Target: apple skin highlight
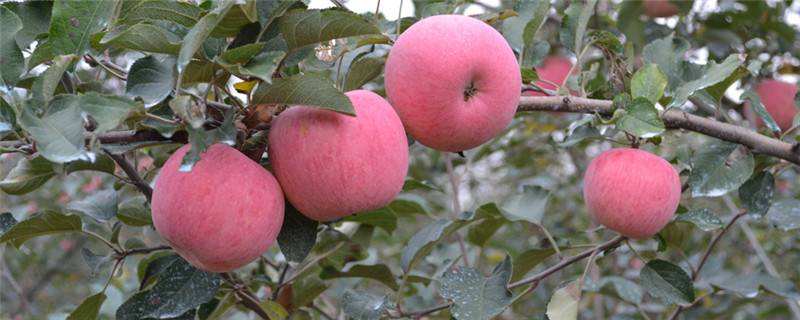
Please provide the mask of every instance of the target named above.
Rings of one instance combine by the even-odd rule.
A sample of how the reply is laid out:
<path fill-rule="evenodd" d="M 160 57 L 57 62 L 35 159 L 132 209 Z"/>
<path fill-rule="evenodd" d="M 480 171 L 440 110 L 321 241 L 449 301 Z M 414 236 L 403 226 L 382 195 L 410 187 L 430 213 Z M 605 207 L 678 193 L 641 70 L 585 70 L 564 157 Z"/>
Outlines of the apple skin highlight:
<path fill-rule="evenodd" d="M 642 150 L 626 148 L 620 148 L 604 151 L 593 159 L 587 169 L 584 180 L 584 199 L 589 213 L 599 222 L 607 228 L 633 239 L 640 239 L 653 236 L 669 222 L 679 205 L 681 193 L 681 184 L 678 173 L 672 165 L 664 159 Z"/>

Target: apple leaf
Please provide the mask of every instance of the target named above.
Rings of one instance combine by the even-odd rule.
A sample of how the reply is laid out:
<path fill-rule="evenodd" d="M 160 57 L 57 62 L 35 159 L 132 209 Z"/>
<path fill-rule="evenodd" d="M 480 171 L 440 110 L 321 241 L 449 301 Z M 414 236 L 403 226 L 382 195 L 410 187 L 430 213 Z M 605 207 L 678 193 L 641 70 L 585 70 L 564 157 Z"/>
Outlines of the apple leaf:
<path fill-rule="evenodd" d="M 763 217 L 771 207 L 773 200 L 775 188 L 775 180 L 772 174 L 766 171 L 762 171 L 757 174 L 745 182 L 739 189 L 739 197 L 743 207 L 749 214 Z"/>
<path fill-rule="evenodd" d="M 106 26 L 112 15 L 112 10 L 115 3 L 111 1 L 79 0 L 71 1 L 58 1 L 54 2 L 50 25 L 49 36 L 52 53 L 56 55 L 68 55 L 73 54 L 77 56 L 81 56 L 89 52 L 91 48 L 90 36 L 95 33 L 102 31 Z"/>
<path fill-rule="evenodd" d="M 313 74 L 294 75 L 287 79 L 274 79 L 272 84 L 263 83 L 254 91 L 251 103 L 256 104 L 275 104 L 298 105 L 316 107 L 333 111 L 352 116 L 356 116 L 354 108 L 350 99 L 339 90 L 335 88 L 329 80 Z"/>
<path fill-rule="evenodd" d="M 291 304 L 298 307 L 307 305 L 313 302 L 314 299 L 327 290 L 328 286 L 324 281 L 314 276 L 310 276 L 299 281 L 292 285 Z"/>
<path fill-rule="evenodd" d="M 280 29 L 289 47 L 293 49 L 325 41 L 342 38 L 365 35 L 381 35 L 380 29 L 365 19 L 352 13 L 333 9 L 331 10 L 303 10 L 299 9 L 287 12 L 281 18 L 279 22 Z"/>
<path fill-rule="evenodd" d="M 174 317 L 195 309 L 201 304 L 213 298 L 219 289 L 219 274 L 207 272 L 197 269 L 183 259 L 177 259 L 160 275 L 157 283 L 149 292 L 140 312 L 141 317 L 163 318 Z"/>
<path fill-rule="evenodd" d="M 500 209 L 504 217 L 511 221 L 526 221 L 540 226 L 544 215 L 546 203 L 550 196 L 550 191 L 540 186 L 530 185 L 524 185 L 522 194 L 510 197 L 503 205 Z"/>
<path fill-rule="evenodd" d="M 344 218 L 344 221 L 349 221 L 356 222 L 373 226 L 380 228 L 390 235 L 393 233 L 397 226 L 398 215 L 388 206 L 379 209 L 358 213 Z"/>
<path fill-rule="evenodd" d="M 583 280 L 580 278 L 566 284 L 562 287 L 558 288 L 553 294 L 547 304 L 546 311 L 546 316 L 550 319 L 577 320 L 578 316 L 579 305 L 582 288 Z"/>
<path fill-rule="evenodd" d="M 0 85 L 12 87 L 19 79 L 21 75 L 25 70 L 25 60 L 21 50 L 15 38 L 16 33 L 23 29 L 23 24 L 19 17 L 13 12 L 4 6 L 0 6 L 0 28 L 3 32 L 3 37 L 0 37 L 0 65 Z"/>
<path fill-rule="evenodd" d="M 597 128 L 589 124 L 585 124 L 574 129 L 572 133 L 569 136 L 565 137 L 563 142 L 558 143 L 558 147 L 567 148 L 571 147 L 580 142 L 585 140 L 598 139 L 603 137 Z"/>
<path fill-rule="evenodd" d="M 51 100 L 56 89 L 61 83 L 62 76 L 68 69 L 75 57 L 74 55 L 64 55 L 55 57 L 51 66 L 44 72 L 39 75 L 36 79 L 31 90 L 32 92 L 30 103 L 38 107 L 44 106 Z"/>
<path fill-rule="evenodd" d="M 44 157 L 40 156 L 29 160 L 23 157 L 12 170 L 8 174 L 4 180 L 0 182 L 0 190 L 11 195 L 21 195 L 32 191 L 41 186 L 57 174 L 54 169 L 54 164 L 48 161 Z"/>
<path fill-rule="evenodd" d="M 112 47 L 128 49 L 149 52 L 176 55 L 180 52 L 181 45 L 179 39 L 175 39 L 176 36 L 171 38 L 169 33 L 155 25 L 149 24 L 137 24 L 123 30 L 119 29 L 113 29 L 104 35 L 100 42 L 102 44 L 106 44 Z M 116 28 L 122 28 L 125 26 L 120 26 Z"/>
<path fill-rule="evenodd" d="M 783 298 L 787 298 L 793 300 L 800 300 L 800 296 L 794 283 L 788 279 L 784 281 L 768 274 L 764 271 L 758 271 L 749 273 L 736 275 L 731 278 L 711 284 L 714 286 L 737 294 L 743 297 L 753 298 L 757 296 L 762 289 L 767 292 Z"/>
<path fill-rule="evenodd" d="M 684 306 L 690 305 L 694 302 L 695 294 L 692 281 L 688 274 L 681 268 L 669 262 L 663 260 L 655 259 L 649 262 L 641 269 L 640 273 L 641 283 L 644 289 L 653 297 L 664 300 L 666 303 L 677 304 Z"/>
<path fill-rule="evenodd" d="M 14 127 L 16 126 L 17 120 L 16 114 L 14 110 L 8 102 L 4 99 L 0 97 L 0 140 L 14 131 Z"/>
<path fill-rule="evenodd" d="M 158 0 L 145 0 L 137 3 L 119 22 L 119 24 L 128 24 L 133 25 L 142 22 L 157 20 L 167 21 L 179 24 L 186 28 L 190 28 L 195 25 L 198 21 L 202 12 L 200 8 L 190 3 L 176 1 Z"/>
<path fill-rule="evenodd" d="M 105 95 L 95 92 L 88 92 L 80 96 L 78 103 L 81 110 L 94 119 L 99 124 L 93 133 L 98 134 L 107 132 L 119 126 L 129 113 L 135 108 L 137 103 L 125 97 L 109 95 Z"/>
<path fill-rule="evenodd" d="M 372 279 L 377 281 L 396 291 L 398 288 L 395 278 L 388 266 L 382 264 L 378 264 L 376 265 L 354 265 L 346 270 L 340 270 L 331 266 L 326 266 L 319 275 L 321 279 L 325 280 L 337 278 L 343 278 L 354 277 Z"/>
<path fill-rule="evenodd" d="M 149 307 L 161 301 L 157 298 L 151 299 L 149 290 L 144 292 L 138 292 L 132 296 L 121 305 L 119 307 L 116 312 L 115 320 L 137 320 L 142 319 L 142 311 Z M 192 309 L 182 314 L 168 317 L 163 318 L 165 319 L 174 320 L 191 320 L 195 319 L 195 309 Z"/>
<path fill-rule="evenodd" d="M 665 126 L 658 113 L 653 103 L 645 97 L 636 97 L 633 101 L 629 107 L 628 105 L 627 113 L 620 118 L 616 120 L 615 125 L 617 129 L 627 132 L 632 135 L 642 138 L 653 138 L 659 136 L 665 132 Z"/>
<path fill-rule="evenodd" d="M 50 24 L 53 2 L 49 1 L 30 1 L 26 2 L 4 2 L 2 6 L 7 8 L 17 16 L 22 24 L 22 28 L 16 32 L 15 38 L 19 48 L 27 48 L 33 41 L 37 39 L 40 34 L 49 33 Z M 12 32 L 4 26 L 0 30 L 4 30 L 4 36 L 9 36 Z M 0 19 L 1 21 L 6 19 Z"/>
<path fill-rule="evenodd" d="M 510 281 L 515 282 L 521 280 L 530 271 L 536 266 L 554 254 L 555 250 L 551 248 L 544 249 L 530 249 L 523 252 L 516 257 L 513 262 L 513 272 Z"/>
<path fill-rule="evenodd" d="M 725 194 L 740 187 L 752 174 L 754 167 L 754 159 L 751 152 L 737 144 L 711 139 L 698 148 L 692 157 L 693 168 L 688 181 L 693 197 L 717 197 Z"/>
<path fill-rule="evenodd" d="M 489 320 L 502 312 L 512 302 L 513 294 L 507 288 L 512 272 L 512 265 L 510 256 L 506 255 L 505 259 L 497 266 L 488 278 L 484 277 L 478 270 L 470 268 L 457 268 L 448 270 L 444 273 L 439 291 L 441 296 L 454 301 L 450 311 L 455 319 L 464 319 Z"/>
<path fill-rule="evenodd" d="M 288 261 L 298 264 L 304 260 L 316 243 L 318 222 L 308 218 L 302 214 L 286 200 L 284 220 L 278 236 L 277 241 L 281 251 Z"/>
<path fill-rule="evenodd" d="M 99 313 L 101 307 L 106 298 L 105 292 L 100 292 L 85 299 L 81 303 L 76 309 L 72 311 L 66 319 L 69 320 L 95 319 Z"/>
<path fill-rule="evenodd" d="M 683 105 L 691 95 L 700 90 L 706 88 L 723 81 L 733 74 L 743 63 L 744 58 L 737 55 L 732 54 L 725 59 L 721 64 L 711 61 L 703 67 L 699 78 L 683 84 L 679 86 L 673 95 L 673 99 L 666 108 L 670 108 Z"/>
<path fill-rule="evenodd" d="M 176 65 L 179 75 L 182 75 L 187 65 L 191 60 L 194 54 L 198 51 L 214 29 L 224 18 L 226 14 L 234 5 L 234 1 L 220 2 L 219 6 L 202 17 L 190 30 L 184 38 L 177 58 Z"/>
<path fill-rule="evenodd" d="M 775 202 L 769 210 L 767 216 L 773 224 L 775 226 L 786 231 L 791 230 L 800 229 L 800 200 L 796 199 L 788 199 Z"/>
<path fill-rule="evenodd" d="M 69 174 L 79 171 L 97 171 L 106 173 L 112 175 L 115 173 L 116 168 L 116 164 L 112 158 L 108 155 L 103 153 L 104 154 L 99 154 L 95 157 L 94 161 L 86 160 L 79 160 L 66 163 L 64 167 L 64 173 Z"/>
<path fill-rule="evenodd" d="M 90 270 L 90 275 L 93 277 L 99 273 L 100 269 L 106 266 L 110 260 L 111 252 L 105 255 L 92 253 L 92 251 L 86 248 L 81 248 L 81 252 L 84 262 L 89 266 Z"/>
<path fill-rule="evenodd" d="M 38 149 L 42 156 L 53 162 L 62 163 L 77 160 L 84 160 L 89 159 L 84 149 L 84 139 L 83 135 L 84 129 L 80 111 L 77 105 L 70 101 L 76 96 L 70 95 L 59 95 L 51 101 L 45 114 L 42 118 L 37 117 L 27 109 L 23 109 L 19 121 L 20 125 L 34 136 L 37 142 Z"/>
<path fill-rule="evenodd" d="M 682 214 L 678 215 L 677 216 L 674 221 L 677 222 L 684 222 L 693 224 L 699 228 L 704 231 L 710 231 L 722 228 L 723 224 L 721 220 L 710 210 L 705 208 L 700 209 L 694 209 Z"/>
<path fill-rule="evenodd" d="M 487 218 L 476 224 L 471 225 L 468 230 L 466 239 L 470 242 L 480 247 L 484 247 L 490 238 L 503 226 L 509 222 L 507 219 L 501 218 Z"/>
<path fill-rule="evenodd" d="M 766 109 L 764 105 L 760 96 L 756 93 L 750 90 L 747 90 L 741 94 L 740 99 L 743 100 L 749 100 L 751 107 L 756 114 L 772 132 L 781 132 L 781 130 L 773 118 Z"/>
<path fill-rule="evenodd" d="M 658 65 L 667 78 L 667 89 L 666 94 L 672 96 L 674 91 L 682 81 L 683 77 L 683 57 L 685 52 L 689 49 L 690 45 L 686 39 L 680 37 L 676 38 L 671 34 L 664 38 L 652 41 L 645 46 L 643 52 L 643 64 L 649 64 L 653 63 Z"/>
<path fill-rule="evenodd" d="M 50 49 L 50 42 L 48 38 L 44 40 L 40 41 L 34 50 L 31 54 L 28 61 L 27 67 L 27 71 L 29 71 L 35 67 L 41 64 L 54 59 L 54 55 Z M 43 1 L 36 1 L 39 2 L 45 2 Z"/>
<path fill-rule="evenodd" d="M 26 241 L 33 238 L 45 235 L 70 232 L 76 232 L 82 230 L 82 223 L 80 217 L 76 215 L 65 215 L 52 210 L 45 210 L 34 214 L 15 224 L 0 236 L 0 243 L 4 243 L 10 241 L 14 246 L 18 248 Z"/>
<path fill-rule="evenodd" d="M 377 299 L 372 297 L 364 291 L 360 290 L 346 290 L 343 295 L 341 305 L 344 313 L 347 319 L 360 320 L 378 320 L 382 318 L 385 308 L 389 301 L 388 297 L 386 296 Z"/>
<path fill-rule="evenodd" d="M 595 283 L 593 282 L 587 282 L 584 286 L 584 291 L 601 293 L 602 294 L 616 298 L 634 305 L 638 305 L 641 303 L 644 294 L 642 288 L 637 284 L 625 278 L 616 276 L 605 276 Z"/>
<path fill-rule="evenodd" d="M 126 94 L 135 97 L 141 97 L 145 104 L 149 106 L 157 103 L 163 100 L 169 95 L 173 88 L 175 80 L 172 69 L 175 63 L 174 59 L 168 58 L 161 62 L 151 55 L 137 60 L 132 65 L 128 74 L 126 85 Z"/>
<path fill-rule="evenodd" d="M 384 64 L 383 60 L 376 58 L 362 58 L 352 63 L 349 68 L 346 77 L 344 87 L 345 92 L 358 89 L 378 76 L 382 73 Z"/>
<path fill-rule="evenodd" d="M 653 104 L 657 103 L 663 94 L 667 84 L 667 80 L 666 77 L 658 65 L 652 63 L 644 66 L 638 70 L 636 72 L 633 76 L 631 86 L 631 90 L 633 98 L 643 97 L 648 99 Z"/>
<path fill-rule="evenodd" d="M 115 190 L 101 190 L 103 191 L 94 192 L 83 200 L 77 200 L 67 204 L 66 209 L 75 212 L 81 212 L 91 217 L 95 220 L 101 223 L 107 222 L 117 214 L 118 210 L 118 196 Z"/>
<path fill-rule="evenodd" d="M 420 181 L 410 177 L 405 180 L 402 190 L 405 191 L 409 191 L 418 189 L 430 191 L 436 191 L 443 192 L 440 188 L 431 183 L 427 181 Z"/>
<path fill-rule="evenodd" d="M 154 282 L 160 274 L 181 257 L 177 254 L 171 253 L 167 253 L 159 256 L 153 256 L 141 261 L 137 267 L 138 271 L 140 285 L 139 290 L 142 290 Z"/>
<path fill-rule="evenodd" d="M 245 26 L 258 20 L 256 4 L 257 1 L 246 1 L 242 4 L 233 6 L 225 15 L 225 16 L 214 28 L 210 36 L 210 37 L 222 39 L 236 37 L 237 35 Z"/>
<path fill-rule="evenodd" d="M 232 74 L 242 78 L 254 77 L 262 80 L 268 83 L 271 83 L 272 79 L 271 77 L 280 61 L 285 55 L 285 53 L 281 51 L 268 51 L 259 53 L 251 59 L 245 64 L 228 62 L 220 57 L 215 57 L 214 62 Z"/>

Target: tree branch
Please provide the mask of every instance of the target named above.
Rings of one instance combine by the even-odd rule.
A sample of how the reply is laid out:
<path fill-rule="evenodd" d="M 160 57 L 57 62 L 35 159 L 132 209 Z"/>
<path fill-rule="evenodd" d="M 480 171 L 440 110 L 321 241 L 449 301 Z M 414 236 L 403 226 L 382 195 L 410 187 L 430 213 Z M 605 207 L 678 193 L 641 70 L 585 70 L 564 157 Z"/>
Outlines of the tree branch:
<path fill-rule="evenodd" d="M 746 128 L 697 116 L 684 112 L 671 110 L 661 113 L 665 126 L 670 129 L 682 129 L 696 132 L 723 140 L 743 145 L 749 148 L 752 152 L 770 155 L 800 165 L 800 143 L 791 144 L 759 134 Z M 517 111 L 553 111 L 579 113 L 598 113 L 606 115 L 611 115 L 612 101 L 560 96 L 548 97 L 536 97 L 522 96 Z"/>
<path fill-rule="evenodd" d="M 141 177 L 136 169 L 126 160 L 124 156 L 116 154 L 106 151 L 106 152 L 120 167 L 131 180 L 135 188 L 141 192 L 146 198 L 148 202 L 151 202 L 153 190 L 145 180 Z"/>

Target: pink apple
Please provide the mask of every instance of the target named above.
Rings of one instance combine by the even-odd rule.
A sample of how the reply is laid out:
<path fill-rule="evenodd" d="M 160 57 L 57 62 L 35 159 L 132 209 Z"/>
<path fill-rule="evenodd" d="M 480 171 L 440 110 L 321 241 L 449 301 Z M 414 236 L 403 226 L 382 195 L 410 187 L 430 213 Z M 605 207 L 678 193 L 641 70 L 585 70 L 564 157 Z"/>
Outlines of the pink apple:
<path fill-rule="evenodd" d="M 681 183 L 677 172 L 672 165 L 662 158 L 641 150 L 620 148 L 605 151 L 593 159 L 587 169 L 584 181 L 584 199 L 589 213 L 599 222 L 606 227 L 628 237 L 635 239 L 647 238 L 657 233 L 668 223 L 678 207 L 681 194 Z"/>
<path fill-rule="evenodd" d="M 760 95 L 765 108 L 779 126 L 782 131 L 786 131 L 792 127 L 793 118 L 799 111 L 795 104 L 794 98 L 798 91 L 797 86 L 794 84 L 773 79 L 764 79 L 752 90 L 756 93 Z M 759 129 L 765 127 L 764 122 L 753 112 L 748 100 L 745 104 L 745 115 L 750 122 L 754 121 Z"/>
<path fill-rule="evenodd" d="M 187 261 L 199 269 L 211 272 L 227 272 L 241 267 L 255 260 L 271 246 L 280 231 L 284 216 L 284 198 L 277 180 L 265 169 L 235 149 L 222 144 L 213 144 L 189 172 L 177 171 L 190 145 L 179 148 L 168 160 L 160 171 L 154 189 L 152 199 L 152 218 L 157 231 L 172 248 Z"/>
<path fill-rule="evenodd" d="M 461 15 L 440 15 L 422 19 L 411 26 L 397 39 L 388 56 L 385 69 L 385 86 L 387 98 L 400 117 L 407 132 L 420 143 L 436 150 L 456 152 L 474 148 L 497 136 L 510 122 L 516 111 L 521 90 L 521 75 L 514 53 L 504 38 L 494 28 L 479 20 Z"/>
<path fill-rule="evenodd" d="M 386 100 L 371 91 L 358 90 L 345 93 L 355 106 L 356 118 L 324 109 L 302 106 L 291 107 L 273 120 L 268 137 L 268 154 L 271 166 L 288 200 L 302 213 L 311 219 L 319 221 L 330 221 L 356 213 L 380 208 L 390 203 L 400 192 L 405 180 L 409 162 L 408 142 L 400 119 Z"/>
<path fill-rule="evenodd" d="M 537 67 L 535 68 L 540 79 L 548 80 L 560 86 L 568 76 L 569 73 L 573 66 L 572 62 L 568 58 L 553 56 L 546 58 L 543 62 L 541 67 Z M 544 88 L 554 90 L 557 88 L 543 81 L 538 81 L 535 83 Z M 530 91 L 526 91 L 525 94 L 532 96 L 545 96 L 544 93 Z M 577 92 L 570 90 L 571 95 L 577 95 Z"/>
<path fill-rule="evenodd" d="M 643 5 L 644 13 L 648 16 L 652 18 L 663 17 L 668 17 L 673 16 L 679 13 L 679 8 L 668 0 L 646 0 L 641 4 Z"/>

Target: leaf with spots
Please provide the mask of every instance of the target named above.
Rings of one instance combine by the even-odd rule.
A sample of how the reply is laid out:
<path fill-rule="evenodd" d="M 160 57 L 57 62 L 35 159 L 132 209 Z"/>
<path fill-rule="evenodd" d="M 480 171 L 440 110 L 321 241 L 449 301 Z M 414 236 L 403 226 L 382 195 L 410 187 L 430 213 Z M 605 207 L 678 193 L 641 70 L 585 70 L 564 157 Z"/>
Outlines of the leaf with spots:
<path fill-rule="evenodd" d="M 104 29 L 112 15 L 111 10 L 116 2 L 110 1 L 82 0 L 72 0 L 68 1 L 56 1 L 53 7 L 49 37 L 51 46 L 51 50 L 54 55 L 65 55 L 74 54 L 80 57 L 91 49 L 91 43 L 90 36 Z"/>
<path fill-rule="evenodd" d="M 512 272 L 512 265 L 510 256 L 506 255 L 505 259 L 499 264 L 487 279 L 477 270 L 470 268 L 451 269 L 443 275 L 440 293 L 442 297 L 453 300 L 451 312 L 455 319 L 462 319 L 489 320 L 503 311 L 511 303 L 513 295 L 507 288 Z"/>

